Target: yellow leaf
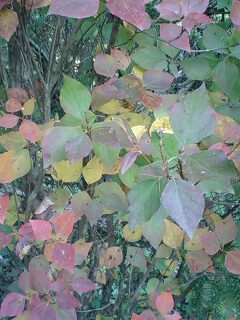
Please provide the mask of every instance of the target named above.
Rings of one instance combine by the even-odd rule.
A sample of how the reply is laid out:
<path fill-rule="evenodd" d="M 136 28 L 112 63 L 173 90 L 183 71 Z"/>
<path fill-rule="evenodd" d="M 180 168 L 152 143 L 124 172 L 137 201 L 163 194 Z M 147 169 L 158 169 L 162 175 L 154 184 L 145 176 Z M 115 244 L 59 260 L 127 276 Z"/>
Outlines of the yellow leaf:
<path fill-rule="evenodd" d="M 0 183 L 7 183 L 12 181 L 13 179 L 13 171 L 12 167 L 13 163 L 13 155 L 12 151 L 8 151 L 1 154 L 0 155 Z"/>
<path fill-rule="evenodd" d="M 150 133 L 155 130 L 160 130 L 164 133 L 173 134 L 173 133 L 172 129 L 170 125 L 170 121 L 168 116 L 160 118 L 158 118 L 153 122 L 150 128 Z"/>
<path fill-rule="evenodd" d="M 179 264 L 178 260 L 170 259 L 165 259 L 164 261 L 165 265 L 164 267 L 160 269 L 160 273 L 165 275 L 167 277 L 175 278 L 177 276 L 179 268 L 178 269 Z"/>
<path fill-rule="evenodd" d="M 136 242 L 140 240 L 142 236 L 142 227 L 140 225 L 136 226 L 137 227 L 133 229 L 129 229 L 129 224 L 125 225 L 122 231 L 124 239 L 127 241 L 132 242 Z"/>
<path fill-rule="evenodd" d="M 145 71 L 145 69 L 140 67 L 141 66 L 134 66 L 132 70 L 135 76 L 140 80 L 142 80 L 143 75 Z"/>
<path fill-rule="evenodd" d="M 58 181 L 67 182 L 76 182 L 79 178 L 81 176 L 82 168 L 82 160 L 77 161 L 72 164 L 70 164 L 68 160 L 64 160 L 54 164 L 52 167 L 52 172 L 51 174 L 54 179 Z"/>
<path fill-rule="evenodd" d="M 29 152 L 27 149 L 22 149 L 24 150 L 18 150 L 14 151 L 13 170 L 14 175 L 14 179 L 16 179 L 25 176 L 31 169 L 31 160 Z"/>
<path fill-rule="evenodd" d="M 166 229 L 165 233 L 163 237 L 163 242 L 167 245 L 172 248 L 179 248 L 183 240 L 184 235 L 184 231 L 174 223 L 167 219 L 164 219 L 165 225 L 166 225 Z"/>
<path fill-rule="evenodd" d="M 142 125 L 137 125 L 139 126 L 133 126 L 132 129 L 133 132 L 138 141 L 139 141 L 142 136 L 145 131 L 146 133 L 146 127 Z"/>
<path fill-rule="evenodd" d="M 111 101 L 99 107 L 98 110 L 99 111 L 106 114 L 112 114 L 128 112 L 129 110 L 125 108 L 124 109 L 124 105 L 123 101 L 118 100 L 114 99 L 111 100 Z"/>
<path fill-rule="evenodd" d="M 99 159 L 95 156 L 87 163 L 87 165 L 83 168 L 82 173 L 85 180 L 88 184 L 92 184 L 100 180 L 103 174 L 103 166 Z"/>
<path fill-rule="evenodd" d="M 35 101 L 34 97 L 33 97 L 27 101 L 26 102 L 23 106 L 23 110 L 22 111 L 23 115 L 31 115 L 33 113 L 34 109 L 34 105 Z"/>
<path fill-rule="evenodd" d="M 138 126 L 140 123 L 142 126 L 149 127 L 151 123 L 151 117 L 143 112 L 139 113 L 132 112 L 128 112 L 121 115 L 121 117 L 127 121 L 131 127 L 136 126 Z"/>
<path fill-rule="evenodd" d="M 103 174 L 107 174 L 111 175 L 118 174 L 119 171 L 121 166 L 121 158 L 120 158 L 118 159 L 117 159 L 116 163 L 110 168 L 108 167 L 104 164 L 102 164 L 103 172 Z"/>

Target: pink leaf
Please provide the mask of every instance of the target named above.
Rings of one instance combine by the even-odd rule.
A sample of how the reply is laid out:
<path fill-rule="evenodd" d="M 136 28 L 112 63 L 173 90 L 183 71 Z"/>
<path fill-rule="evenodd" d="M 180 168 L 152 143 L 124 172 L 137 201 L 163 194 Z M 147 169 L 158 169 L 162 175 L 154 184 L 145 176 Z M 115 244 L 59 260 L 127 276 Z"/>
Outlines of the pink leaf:
<path fill-rule="evenodd" d="M 94 63 L 94 68 L 97 74 L 104 75 L 104 76 L 112 78 L 115 74 L 118 68 L 117 63 L 116 65 L 115 60 L 111 55 L 101 52 L 96 55 Z"/>
<path fill-rule="evenodd" d="M 8 98 L 9 99 L 13 98 L 20 101 L 22 103 L 24 103 L 28 100 L 28 96 L 27 92 L 23 89 L 19 87 L 13 87 L 15 88 L 10 88 L 6 89 L 6 91 Z"/>
<path fill-rule="evenodd" d="M 18 315 L 22 313 L 24 309 L 25 305 L 25 299 L 23 295 L 16 293 L 11 293 L 7 295 L 2 302 L 1 307 L 1 316 L 4 317 L 13 317 Z"/>
<path fill-rule="evenodd" d="M 161 23 L 160 26 L 160 39 L 168 42 L 176 39 L 181 35 L 182 31 L 182 27 L 174 23 Z"/>
<path fill-rule="evenodd" d="M 185 17 L 191 13 L 204 13 L 207 9 L 209 4 L 209 0 L 184 0 L 181 5 L 182 8 L 182 12 Z"/>
<path fill-rule="evenodd" d="M 66 310 L 71 310 L 77 308 L 80 304 L 78 300 L 74 297 L 73 293 L 69 290 L 65 290 L 63 291 L 58 293 L 56 297 L 56 301 L 58 305 L 59 305 L 61 309 Z"/>
<path fill-rule="evenodd" d="M 174 79 L 174 77 L 170 73 L 155 69 L 154 69 L 144 72 L 142 80 L 144 87 L 151 90 L 158 90 L 162 92 L 169 90 Z"/>
<path fill-rule="evenodd" d="M 171 292 L 167 291 L 163 292 L 164 293 L 159 294 L 156 300 L 156 307 L 161 314 L 164 315 L 168 314 L 172 310 L 174 306 L 174 301 Z"/>
<path fill-rule="evenodd" d="M 57 317 L 55 312 L 52 307 L 49 303 L 44 301 L 41 301 L 33 305 L 32 312 L 32 316 L 31 320 L 57 320 Z"/>
<path fill-rule="evenodd" d="M 5 108 L 7 112 L 17 112 L 21 110 L 22 110 L 22 105 L 20 101 L 16 98 L 10 98 L 5 104 Z"/>
<path fill-rule="evenodd" d="M 30 220 L 30 224 L 31 224 L 34 236 L 35 236 L 36 240 L 47 240 L 51 239 L 52 233 L 52 228 L 50 222 L 43 220 Z"/>
<path fill-rule="evenodd" d="M 75 249 L 73 245 L 69 243 L 56 243 L 54 246 L 52 256 L 52 261 L 58 264 L 59 266 L 73 274 L 74 273 L 75 255 Z"/>
<path fill-rule="evenodd" d="M 191 272 L 196 273 L 198 273 L 206 271 L 212 271 L 211 269 L 212 263 L 213 265 L 211 258 L 202 250 L 196 250 L 186 254 L 186 258 L 187 264 Z"/>
<path fill-rule="evenodd" d="M 19 235 L 23 237 L 28 240 L 34 240 L 35 235 L 34 235 L 31 223 L 29 222 L 24 224 L 19 228 Z"/>
<path fill-rule="evenodd" d="M 165 315 L 164 318 L 166 320 L 180 320 L 181 318 L 180 314 L 178 312 L 174 311 L 174 313 L 170 315 Z"/>
<path fill-rule="evenodd" d="M 6 214 L 8 209 L 10 198 L 9 200 L 9 196 L 5 195 L 0 195 L 0 224 L 3 224 L 5 219 Z"/>
<path fill-rule="evenodd" d="M 230 16 L 233 23 L 237 28 L 240 28 L 240 1 L 238 0 L 233 0 L 231 10 Z"/>
<path fill-rule="evenodd" d="M 124 157 L 122 159 L 121 169 L 121 173 L 124 174 L 134 163 L 137 158 L 138 154 L 139 153 L 135 151 L 131 151 L 124 155 Z"/>
<path fill-rule="evenodd" d="M 175 40 L 169 43 L 171 44 L 171 45 L 180 49 L 183 49 L 190 50 L 189 36 L 188 36 L 187 32 L 183 32 L 181 36 Z"/>
<path fill-rule="evenodd" d="M 60 215 L 57 213 L 56 212 L 52 219 L 54 226 L 55 232 L 59 237 L 65 241 L 72 232 L 75 219 L 75 215 L 72 211 L 68 211 L 66 210 Z"/>
<path fill-rule="evenodd" d="M 9 114 L 4 114 L 4 115 L 0 117 L 0 126 L 3 127 L 8 128 L 12 128 L 16 126 L 19 120 L 19 117 L 15 115 Z"/>
<path fill-rule="evenodd" d="M 8 8 L 4 8 L 0 9 L 0 36 L 4 38 L 7 41 L 9 41 L 11 37 L 15 32 L 19 23 L 18 17 L 16 12 Z"/>
<path fill-rule="evenodd" d="M 30 120 L 23 120 L 23 121 L 20 126 L 19 129 L 20 134 L 27 140 L 33 143 L 35 143 L 36 142 L 38 129 L 36 123 Z"/>
<path fill-rule="evenodd" d="M 99 4 L 99 0 L 67 0 L 69 1 L 61 0 L 52 0 L 48 14 L 58 14 L 56 15 L 71 17 L 79 19 L 92 16 L 96 14 L 98 10 Z"/>
<path fill-rule="evenodd" d="M 0 9 L 5 5 L 9 4 L 13 2 L 13 0 L 1 0 L 0 5 Z"/>
<path fill-rule="evenodd" d="M 234 274 L 240 274 L 240 250 L 236 251 L 229 251 L 226 253 L 225 260 L 225 266 L 229 272 L 230 272 Z"/>
<path fill-rule="evenodd" d="M 80 294 L 89 292 L 96 289 L 96 286 L 92 281 L 85 277 L 79 277 L 73 280 L 72 286 L 73 290 Z"/>
<path fill-rule="evenodd" d="M 232 241 L 236 238 L 238 230 L 234 220 L 231 214 L 224 219 L 219 222 L 215 225 L 215 232 L 222 246 Z"/>
<path fill-rule="evenodd" d="M 115 60 L 117 67 L 117 69 L 124 70 L 126 70 L 131 62 L 131 61 L 130 57 L 128 53 L 122 50 L 118 49 L 111 49 L 111 55 Z"/>
<path fill-rule="evenodd" d="M 0 248 L 1 248 L 8 245 L 11 241 L 13 237 L 13 234 L 8 234 L 2 231 L 0 231 Z"/>
<path fill-rule="evenodd" d="M 182 17 L 182 13 L 181 9 L 180 2 L 179 0 L 162 0 L 161 3 L 156 6 L 156 8 L 160 13 L 161 18 L 172 21 L 180 19 Z"/>
<path fill-rule="evenodd" d="M 216 254 L 220 249 L 220 243 L 215 232 L 206 232 L 200 235 L 200 241 L 204 249 L 207 254 L 212 255 Z"/>
<path fill-rule="evenodd" d="M 120 18 L 121 19 L 126 21 L 137 27 L 141 30 L 149 29 L 151 25 L 151 20 L 149 16 L 145 11 L 145 5 L 144 0 L 138 0 L 137 5 L 136 4 L 136 0 L 107 0 L 106 3 L 107 7 L 112 14 Z"/>
<path fill-rule="evenodd" d="M 186 29 L 189 33 L 192 29 L 192 28 L 196 26 L 197 25 L 204 24 L 208 24 L 213 22 L 213 20 L 206 15 L 201 13 L 191 13 L 185 17 L 184 18 L 182 21 L 182 25 L 184 29 Z"/>

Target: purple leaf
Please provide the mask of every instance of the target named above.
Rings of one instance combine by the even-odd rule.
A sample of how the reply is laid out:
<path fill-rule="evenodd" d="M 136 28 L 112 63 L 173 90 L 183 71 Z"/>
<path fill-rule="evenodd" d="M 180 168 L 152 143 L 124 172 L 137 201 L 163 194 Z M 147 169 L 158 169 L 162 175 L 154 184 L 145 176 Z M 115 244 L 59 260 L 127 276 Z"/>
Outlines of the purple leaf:
<path fill-rule="evenodd" d="M 92 149 L 92 144 L 91 140 L 87 134 L 80 134 L 80 135 L 68 141 L 67 142 L 65 145 L 65 151 L 67 154 L 68 159 L 70 163 L 72 163 L 85 157 L 88 156 Z"/>
<path fill-rule="evenodd" d="M 77 308 L 79 305 L 79 301 L 76 299 L 71 291 L 66 289 L 66 290 L 63 291 L 58 293 L 56 297 L 56 301 L 58 305 L 59 305 L 61 309 L 66 310 L 71 310 Z"/>
<path fill-rule="evenodd" d="M 67 0 L 69 1 L 61 0 L 52 0 L 48 14 L 58 14 L 56 15 L 71 17 L 79 19 L 95 15 L 97 13 L 99 5 L 99 0 Z"/>
<path fill-rule="evenodd" d="M 134 163 L 138 155 L 138 152 L 134 151 L 131 151 L 124 155 L 124 157 L 122 159 L 121 170 L 121 174 L 124 174 Z"/>
<path fill-rule="evenodd" d="M 149 29 L 151 25 L 151 20 L 149 16 L 145 11 L 145 5 L 144 0 L 138 0 L 136 5 L 136 0 L 107 0 L 106 3 L 107 7 L 112 14 L 120 18 L 121 19 L 126 21 L 137 27 L 141 30 Z"/>
<path fill-rule="evenodd" d="M 97 74 L 104 75 L 104 76 L 112 78 L 115 74 L 118 68 L 117 64 L 115 60 L 111 55 L 101 52 L 96 55 L 94 63 L 94 68 Z"/>
<path fill-rule="evenodd" d="M 203 213 L 205 205 L 204 198 L 202 191 L 195 186 L 188 182 L 181 180 L 171 180 L 165 187 L 161 198 L 163 206 L 170 211 L 170 215 L 187 234 L 192 237 L 194 232 L 202 218 Z"/>
<path fill-rule="evenodd" d="M 158 90 L 162 92 L 169 90 L 174 79 L 174 77 L 170 73 L 155 69 L 153 69 L 145 72 L 142 79 L 144 87 L 151 90 Z"/>
<path fill-rule="evenodd" d="M 1 317 L 14 317 L 22 313 L 24 309 L 25 305 L 25 299 L 23 295 L 16 293 L 11 293 L 7 295 L 2 302 L 1 307 Z"/>

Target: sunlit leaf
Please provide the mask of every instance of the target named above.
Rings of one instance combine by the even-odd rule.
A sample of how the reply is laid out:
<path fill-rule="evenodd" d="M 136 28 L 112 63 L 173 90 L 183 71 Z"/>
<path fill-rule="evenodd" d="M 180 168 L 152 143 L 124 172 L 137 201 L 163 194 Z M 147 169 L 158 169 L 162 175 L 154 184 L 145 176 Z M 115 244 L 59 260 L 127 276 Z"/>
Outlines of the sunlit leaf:
<path fill-rule="evenodd" d="M 82 173 L 85 180 L 88 184 L 92 184 L 96 182 L 102 178 L 103 172 L 103 167 L 99 159 L 95 156 L 87 163 L 87 165 L 83 167 Z"/>

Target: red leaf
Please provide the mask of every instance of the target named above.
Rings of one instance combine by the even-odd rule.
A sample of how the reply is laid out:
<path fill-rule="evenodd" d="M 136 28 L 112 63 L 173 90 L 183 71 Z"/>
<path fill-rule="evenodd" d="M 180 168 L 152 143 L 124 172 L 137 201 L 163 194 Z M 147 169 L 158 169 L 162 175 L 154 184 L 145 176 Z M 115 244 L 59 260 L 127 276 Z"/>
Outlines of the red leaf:
<path fill-rule="evenodd" d="M 30 220 L 30 224 L 31 224 L 34 236 L 35 236 L 36 240 L 47 240 L 51 239 L 52 233 L 52 228 L 50 222 L 43 220 Z"/>
<path fill-rule="evenodd" d="M 67 241 L 68 236 L 72 233 L 73 227 L 75 220 L 75 215 L 72 211 L 68 211 L 66 210 L 60 215 L 57 213 L 56 212 L 52 219 L 53 222 L 56 235 L 62 239 L 62 240 Z"/>
<path fill-rule="evenodd" d="M 67 270 L 71 273 L 74 273 L 75 255 L 75 249 L 73 245 L 69 243 L 55 243 L 54 246 L 51 259 L 52 259 L 52 261 L 56 263 L 61 267 L 66 270 Z"/>
<path fill-rule="evenodd" d="M 19 118 L 18 116 L 10 114 L 4 114 L 4 115 L 0 117 L 0 126 L 3 127 L 8 128 L 12 128 L 16 126 L 18 122 Z"/>
<path fill-rule="evenodd" d="M 63 291 L 58 293 L 56 297 L 56 301 L 58 305 L 59 305 L 61 309 L 66 310 L 71 310 L 77 308 L 80 304 L 78 300 L 74 297 L 73 293 L 69 290 L 65 290 Z"/>
<path fill-rule="evenodd" d="M 170 73 L 155 69 L 154 69 L 144 72 L 144 74 L 142 80 L 144 87 L 151 90 L 158 90 L 162 92 L 169 90 L 174 79 L 174 77 Z"/>
<path fill-rule="evenodd" d="M 0 231 L 0 248 L 1 248 L 8 245 L 11 241 L 13 237 L 13 234 L 8 234 L 4 232 Z"/>
<path fill-rule="evenodd" d="M 121 173 L 124 174 L 134 163 L 137 158 L 138 154 L 139 153 L 135 151 L 131 151 L 124 155 L 123 159 L 122 157 L 121 169 Z"/>
<path fill-rule="evenodd" d="M 18 99 L 14 98 L 10 98 L 5 104 L 5 108 L 7 112 L 17 112 L 21 110 L 22 110 L 22 105 L 20 101 Z"/>
<path fill-rule="evenodd" d="M 2 302 L 1 307 L 1 317 L 13 317 L 18 315 L 22 313 L 24 309 L 25 305 L 25 299 L 23 295 L 16 293 L 11 293 L 7 295 Z"/>
<path fill-rule="evenodd" d="M 58 14 L 56 15 L 71 17 L 79 19 L 95 15 L 97 13 L 99 4 L 99 0 L 71 0 L 67 1 L 63 0 L 52 0 L 48 14 Z"/>
<path fill-rule="evenodd" d="M 171 292 L 165 291 L 167 292 L 164 292 L 159 295 L 158 296 L 156 300 L 156 307 L 161 314 L 164 315 L 168 314 L 172 310 L 174 306 L 174 301 Z"/>
<path fill-rule="evenodd" d="M 80 294 L 89 292 L 96 289 L 96 286 L 92 281 L 85 277 L 79 277 L 73 280 L 72 286 L 73 290 Z"/>
<path fill-rule="evenodd" d="M 225 260 L 225 266 L 229 272 L 230 272 L 234 274 L 240 274 L 240 250 L 236 251 L 229 251 L 226 253 Z"/>
<path fill-rule="evenodd" d="M 158 96 L 150 91 L 145 91 L 140 98 L 140 103 L 141 103 L 147 108 L 155 109 L 159 108 L 162 104 L 162 98 L 159 96 Z"/>
<path fill-rule="evenodd" d="M 9 99 L 13 98 L 21 102 L 21 103 L 25 103 L 28 99 L 28 97 L 27 93 L 24 89 L 17 87 L 13 88 L 10 88 L 6 89 L 6 91 L 8 98 Z"/>
<path fill-rule="evenodd" d="M 200 241 L 204 249 L 207 254 L 212 255 L 216 254 L 220 249 L 220 243 L 215 232 L 206 232 L 201 235 L 200 236 Z"/>
<path fill-rule="evenodd" d="M 138 0 L 137 5 L 136 4 L 136 0 L 107 0 L 106 3 L 107 7 L 112 14 L 118 17 L 122 20 L 124 20 L 139 28 L 141 30 L 149 29 L 151 25 L 151 20 L 149 16 L 145 11 L 145 5 L 144 0 Z"/>
<path fill-rule="evenodd" d="M 27 140 L 33 143 L 35 143 L 36 142 L 38 129 L 36 123 L 30 120 L 23 120 L 23 121 L 20 126 L 19 129 L 20 134 Z"/>
<path fill-rule="evenodd" d="M 5 219 L 6 214 L 8 209 L 10 198 L 9 200 L 9 196 L 5 195 L 0 195 L 0 224 L 3 224 Z"/>

